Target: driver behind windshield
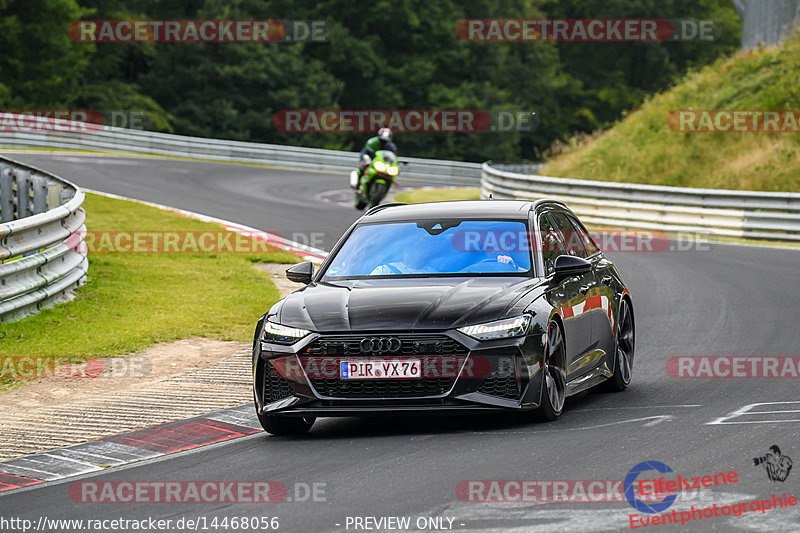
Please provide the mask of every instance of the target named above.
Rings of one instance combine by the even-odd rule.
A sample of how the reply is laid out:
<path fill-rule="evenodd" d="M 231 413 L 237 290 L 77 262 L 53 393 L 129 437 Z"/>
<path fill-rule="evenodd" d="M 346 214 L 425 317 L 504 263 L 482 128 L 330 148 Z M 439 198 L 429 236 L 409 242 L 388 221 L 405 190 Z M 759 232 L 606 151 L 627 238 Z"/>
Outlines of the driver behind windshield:
<path fill-rule="evenodd" d="M 436 257 L 434 248 L 430 239 L 420 237 L 403 246 L 402 255 L 402 260 L 389 262 L 378 266 L 370 272 L 370 276 L 436 273 L 439 271 L 432 267 L 431 263 Z M 508 270 L 525 270 L 519 268 L 510 256 L 494 251 L 487 250 L 482 252 L 468 254 L 472 257 L 471 264 L 462 270 L 469 271 L 474 267 L 488 263 L 499 263 L 507 266 Z"/>
<path fill-rule="evenodd" d="M 410 243 L 403 246 L 402 256 L 402 260 L 390 262 L 376 267 L 369 275 L 386 275 L 436 273 L 436 270 L 430 266 L 429 259 L 433 257 L 433 249 L 423 236 L 414 240 Z"/>

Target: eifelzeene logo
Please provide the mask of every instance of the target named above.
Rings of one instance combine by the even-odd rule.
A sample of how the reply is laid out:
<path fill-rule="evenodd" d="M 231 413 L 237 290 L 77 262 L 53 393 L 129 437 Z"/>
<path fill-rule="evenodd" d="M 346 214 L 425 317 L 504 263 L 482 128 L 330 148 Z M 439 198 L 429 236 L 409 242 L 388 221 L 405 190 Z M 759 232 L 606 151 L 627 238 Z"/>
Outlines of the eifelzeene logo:
<path fill-rule="evenodd" d="M 776 445 L 772 445 L 766 455 L 753 458 L 754 466 L 763 466 L 770 481 L 776 482 L 784 482 L 787 478 L 792 468 L 792 460 L 787 456 L 781 454 L 780 448 Z"/>
<path fill-rule="evenodd" d="M 648 502 L 644 501 L 638 497 L 635 490 L 636 482 L 641 473 L 654 470 L 662 474 L 673 472 L 673 469 L 664 463 L 659 461 L 650 460 L 638 464 L 631 468 L 624 481 L 624 493 L 629 504 L 635 509 L 640 512 L 651 514 L 658 514 L 666 510 L 675 502 L 677 495 L 673 494 L 666 495 L 660 502 Z"/>

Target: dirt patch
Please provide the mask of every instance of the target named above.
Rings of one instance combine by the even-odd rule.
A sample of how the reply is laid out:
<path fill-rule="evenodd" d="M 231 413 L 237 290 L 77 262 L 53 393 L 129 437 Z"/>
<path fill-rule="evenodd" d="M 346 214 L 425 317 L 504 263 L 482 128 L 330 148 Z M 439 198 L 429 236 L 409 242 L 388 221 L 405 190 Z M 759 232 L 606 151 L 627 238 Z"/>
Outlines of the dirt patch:
<path fill-rule="evenodd" d="M 89 398 L 115 392 L 137 389 L 215 364 L 236 352 L 249 347 L 249 343 L 239 342 L 227 342 L 203 338 L 193 338 L 173 342 L 158 344 L 140 353 L 119 357 L 103 359 L 103 371 L 94 377 L 80 378 L 44 378 L 0 394 L 0 411 L 4 419 L 21 411 Z"/>

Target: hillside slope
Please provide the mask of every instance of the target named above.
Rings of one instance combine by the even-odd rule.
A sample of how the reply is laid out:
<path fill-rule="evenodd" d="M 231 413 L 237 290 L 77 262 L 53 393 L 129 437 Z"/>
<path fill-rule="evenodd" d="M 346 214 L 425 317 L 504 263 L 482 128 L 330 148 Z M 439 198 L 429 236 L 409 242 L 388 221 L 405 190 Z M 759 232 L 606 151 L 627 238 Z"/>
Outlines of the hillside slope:
<path fill-rule="evenodd" d="M 652 98 L 611 129 L 583 143 L 574 142 L 567 152 L 551 158 L 542 170 L 542 175 L 681 186 L 800 192 L 800 133 L 796 131 L 775 133 L 751 132 L 679 132 L 678 110 L 800 110 L 800 34 L 781 45 L 722 59 L 698 72 L 687 74 L 677 86 Z M 752 122 L 752 114 L 746 119 Z"/>

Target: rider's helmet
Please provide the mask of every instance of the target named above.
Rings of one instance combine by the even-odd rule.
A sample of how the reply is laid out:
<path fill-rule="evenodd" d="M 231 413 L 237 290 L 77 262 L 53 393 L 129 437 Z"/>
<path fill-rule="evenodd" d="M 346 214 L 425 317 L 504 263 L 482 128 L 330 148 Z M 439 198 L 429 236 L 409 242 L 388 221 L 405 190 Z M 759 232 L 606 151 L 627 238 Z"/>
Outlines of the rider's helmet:
<path fill-rule="evenodd" d="M 391 142 L 392 138 L 392 134 L 391 129 L 383 127 L 385 128 L 380 128 L 377 135 L 379 140 L 385 143 L 387 142 Z"/>

